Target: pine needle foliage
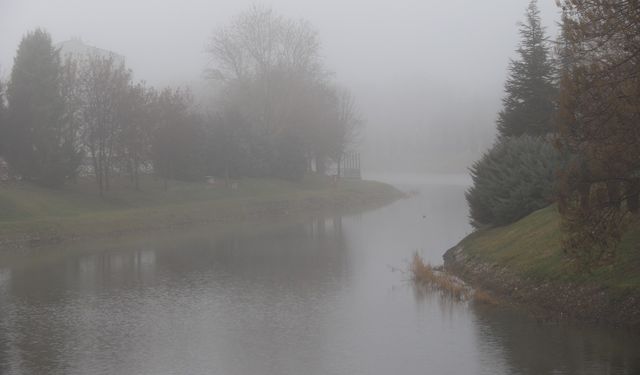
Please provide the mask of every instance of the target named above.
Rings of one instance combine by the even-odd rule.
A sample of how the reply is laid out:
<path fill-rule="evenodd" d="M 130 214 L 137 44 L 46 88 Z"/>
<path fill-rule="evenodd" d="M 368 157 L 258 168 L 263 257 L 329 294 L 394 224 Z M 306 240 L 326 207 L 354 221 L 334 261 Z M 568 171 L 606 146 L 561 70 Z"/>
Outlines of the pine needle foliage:
<path fill-rule="evenodd" d="M 525 135 L 519 137 L 502 138 L 469 169 L 473 180 L 473 185 L 466 193 L 466 198 L 470 208 L 470 222 L 476 228 L 491 226 L 502 226 L 516 221 L 532 212 L 547 206 L 553 202 L 555 179 L 555 172 L 563 163 L 561 154 L 544 138 Z"/>
<path fill-rule="evenodd" d="M 508 79 L 505 85 L 505 96 L 503 100 L 503 109 L 498 115 L 497 128 L 501 137 L 526 135 L 544 136 L 553 131 L 552 117 L 555 110 L 555 102 L 557 94 L 555 83 L 556 73 L 550 53 L 550 47 L 544 29 L 541 24 L 540 13 L 537 7 L 537 2 L 533 0 L 527 9 L 524 22 L 520 24 L 521 43 L 517 51 L 518 57 L 510 62 Z"/>
<path fill-rule="evenodd" d="M 64 121 L 66 105 L 61 89 L 62 67 L 58 50 L 53 47 L 50 35 L 45 30 L 37 29 L 24 36 L 18 48 L 7 89 L 8 109 L 8 120 L 2 135 L 4 146 L 3 155 L 9 163 L 14 174 L 19 175 L 25 180 L 46 186 L 59 186 L 76 175 L 81 158 L 81 153 L 77 146 L 76 137 L 76 130 Z"/>

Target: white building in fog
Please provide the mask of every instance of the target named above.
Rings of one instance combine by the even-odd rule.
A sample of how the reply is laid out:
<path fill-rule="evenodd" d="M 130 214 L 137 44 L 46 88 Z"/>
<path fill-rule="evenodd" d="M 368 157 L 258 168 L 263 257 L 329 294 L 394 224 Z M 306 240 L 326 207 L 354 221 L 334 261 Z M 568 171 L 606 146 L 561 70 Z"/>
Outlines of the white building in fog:
<path fill-rule="evenodd" d="M 63 61 L 68 57 L 78 60 L 83 60 L 90 56 L 107 57 L 112 57 L 117 65 L 123 64 L 125 60 L 124 56 L 108 50 L 92 46 L 85 43 L 80 38 L 72 38 L 72 39 L 58 43 L 54 46 L 60 49 L 60 56 Z"/>

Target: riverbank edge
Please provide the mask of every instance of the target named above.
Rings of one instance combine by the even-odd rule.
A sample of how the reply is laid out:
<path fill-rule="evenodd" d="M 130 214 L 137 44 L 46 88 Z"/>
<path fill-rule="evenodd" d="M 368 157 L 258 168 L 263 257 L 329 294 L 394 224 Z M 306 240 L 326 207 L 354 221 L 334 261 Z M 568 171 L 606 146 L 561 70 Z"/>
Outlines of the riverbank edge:
<path fill-rule="evenodd" d="M 344 189 L 328 188 L 298 192 L 294 195 L 280 195 L 268 197 L 248 197 L 191 202 L 161 207 L 141 208 L 111 212 L 87 217 L 83 215 L 69 218 L 47 218 L 37 221 L 38 230 L 22 230 L 19 225 L 15 230 L 4 230 L 0 235 L 0 253 L 9 253 L 88 240 L 96 240 L 116 238 L 156 231 L 179 229 L 197 225 L 221 223 L 240 223 L 251 220 L 278 218 L 302 214 L 318 214 L 338 211 L 343 212 L 373 209 L 389 204 L 406 196 L 403 192 L 388 184 L 376 181 L 360 181 L 357 188 Z"/>
<path fill-rule="evenodd" d="M 453 274 L 472 286 L 489 292 L 500 300 L 525 310 L 541 321 L 569 321 L 626 328 L 640 334 L 640 290 L 620 292 L 596 283 L 577 283 L 538 279 L 519 274 L 506 266 L 490 262 L 469 254 L 464 245 L 468 241 L 474 241 L 471 234 L 443 254 L 445 270 Z"/>

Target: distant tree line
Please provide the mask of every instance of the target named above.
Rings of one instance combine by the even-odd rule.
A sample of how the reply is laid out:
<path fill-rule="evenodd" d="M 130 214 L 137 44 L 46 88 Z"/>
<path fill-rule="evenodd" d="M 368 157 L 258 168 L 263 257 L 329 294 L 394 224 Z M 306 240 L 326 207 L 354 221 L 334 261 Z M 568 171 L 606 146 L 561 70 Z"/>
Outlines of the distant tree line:
<path fill-rule="evenodd" d="M 248 176 L 298 179 L 311 170 L 324 173 L 329 162 L 338 163 L 346 150 L 353 145 L 361 122 L 352 95 L 334 84 L 319 55 L 318 34 L 305 22 L 286 19 L 265 8 L 254 7 L 237 17 L 231 25 L 215 33 L 208 47 L 215 64 L 210 71 L 212 79 L 221 87 L 218 102 L 204 111 L 195 111 L 193 97 L 187 90 L 168 88 L 159 91 L 141 82 L 133 82 L 131 71 L 122 62 L 109 55 L 61 56 L 46 31 L 39 29 L 26 34 L 19 45 L 10 78 L 6 85 L 0 83 L 0 154 L 9 165 L 12 175 L 40 185 L 55 187 L 74 180 L 82 172 L 93 175 L 100 194 L 111 188 L 113 176 L 129 176 L 134 186 L 139 189 L 140 174 L 152 173 L 164 179 L 199 180 L 206 176 L 215 176 L 227 179 Z"/>
<path fill-rule="evenodd" d="M 640 207 L 640 8 L 638 1 L 575 0 L 559 2 L 563 10 L 561 34 L 555 44 L 555 57 L 541 27 L 535 0 L 530 3 L 521 31 L 522 42 L 518 51 L 519 58 L 511 62 L 505 89 L 506 94 L 497 123 L 499 136 L 494 147 L 472 166 L 473 185 L 467 192 L 471 222 L 476 227 L 508 224 L 555 201 L 562 218 L 563 246 L 566 253 L 587 267 L 609 262 L 615 255 L 616 246 L 630 221 L 637 217 Z"/>
<path fill-rule="evenodd" d="M 82 168 L 87 169 L 94 175 L 100 193 L 110 189 L 113 174 L 129 175 L 137 187 L 141 170 L 152 170 L 164 178 L 186 178 L 191 166 L 195 161 L 193 144 L 185 144 L 184 137 L 200 125 L 195 114 L 191 113 L 188 95 L 180 90 L 167 89 L 157 92 L 141 83 L 133 83 L 130 70 L 112 56 L 89 55 L 80 57 L 60 56 L 60 51 L 53 46 L 50 35 L 45 30 L 37 29 L 24 37 L 19 45 L 7 89 L 7 107 L 1 131 L 2 155 L 9 165 L 12 174 L 24 180 L 45 186 L 56 187 L 76 178 Z M 170 128 L 180 135 L 173 137 L 170 144 L 164 143 Z M 186 164 L 178 169 L 178 163 Z"/>

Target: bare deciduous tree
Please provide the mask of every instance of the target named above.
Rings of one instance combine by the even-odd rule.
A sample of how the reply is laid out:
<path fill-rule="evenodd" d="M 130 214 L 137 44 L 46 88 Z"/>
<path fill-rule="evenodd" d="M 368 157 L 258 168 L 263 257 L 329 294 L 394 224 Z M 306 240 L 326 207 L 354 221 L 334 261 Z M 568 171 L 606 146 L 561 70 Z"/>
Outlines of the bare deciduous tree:
<path fill-rule="evenodd" d="M 97 184 L 101 195 L 110 188 L 110 178 L 117 151 L 118 143 L 123 126 L 123 112 L 127 102 L 127 93 L 131 79 L 131 74 L 123 64 L 117 64 L 113 57 L 103 57 L 94 55 L 83 61 L 80 75 L 83 103 L 81 112 L 82 118 L 82 135 L 85 148 L 91 158 Z"/>
<path fill-rule="evenodd" d="M 614 258 L 616 246 L 623 233 L 629 216 L 640 212 L 640 79 L 638 68 L 640 64 L 640 7 L 637 1 L 574 0 L 561 2 L 564 10 L 563 31 L 565 63 L 561 85 L 558 146 L 575 157 L 561 175 L 560 205 L 565 231 L 564 250 L 589 266 L 605 261 L 610 262 Z"/>
<path fill-rule="evenodd" d="M 142 82 L 129 87 L 126 91 L 123 105 L 120 112 L 120 122 L 122 126 L 118 139 L 120 160 L 130 177 L 137 191 L 140 189 L 140 172 L 142 168 L 150 159 L 151 138 L 157 120 L 155 114 L 153 105 L 156 98 L 155 91 L 146 87 Z"/>
<path fill-rule="evenodd" d="M 274 13 L 270 8 L 254 7 L 236 17 L 230 26 L 215 33 L 210 42 L 208 49 L 215 65 L 212 76 L 225 84 L 225 107 L 239 113 L 253 125 L 255 136 L 273 138 L 275 143 L 282 136 L 300 143 L 304 149 L 301 153 L 309 166 L 315 161 L 316 171 L 324 172 L 325 161 L 329 159 L 336 161 L 354 137 L 357 126 L 361 122 L 356 112 L 353 97 L 335 89 L 320 57 L 320 45 L 317 34 L 307 22 L 287 19 Z M 298 151 L 289 154 L 297 155 Z"/>
<path fill-rule="evenodd" d="M 338 168 L 337 173 L 340 178 L 341 174 L 340 166 L 345 153 L 352 147 L 356 145 L 358 138 L 360 129 L 363 123 L 363 120 L 357 108 L 354 96 L 351 92 L 345 89 L 339 89 L 337 92 L 337 123 L 335 127 L 335 141 L 333 150 L 331 156 Z"/>

